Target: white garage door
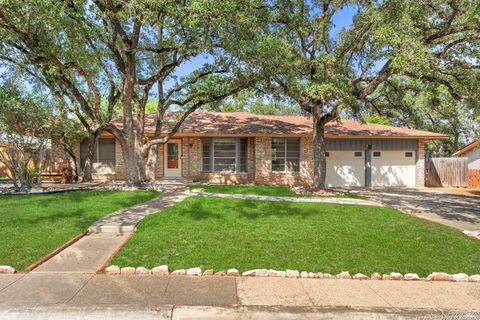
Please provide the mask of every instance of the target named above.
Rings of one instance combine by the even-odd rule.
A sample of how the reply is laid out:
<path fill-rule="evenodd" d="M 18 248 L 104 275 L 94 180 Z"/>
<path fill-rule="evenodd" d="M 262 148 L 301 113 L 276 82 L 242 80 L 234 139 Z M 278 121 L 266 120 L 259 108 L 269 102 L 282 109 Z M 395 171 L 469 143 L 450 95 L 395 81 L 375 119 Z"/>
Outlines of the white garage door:
<path fill-rule="evenodd" d="M 372 186 L 404 186 L 415 187 L 415 173 L 416 169 L 415 162 L 415 151 L 372 151 Z"/>
<path fill-rule="evenodd" d="M 326 183 L 328 187 L 355 186 L 365 186 L 365 156 L 364 151 L 329 151 L 329 155 L 327 158 L 327 164 Z"/>

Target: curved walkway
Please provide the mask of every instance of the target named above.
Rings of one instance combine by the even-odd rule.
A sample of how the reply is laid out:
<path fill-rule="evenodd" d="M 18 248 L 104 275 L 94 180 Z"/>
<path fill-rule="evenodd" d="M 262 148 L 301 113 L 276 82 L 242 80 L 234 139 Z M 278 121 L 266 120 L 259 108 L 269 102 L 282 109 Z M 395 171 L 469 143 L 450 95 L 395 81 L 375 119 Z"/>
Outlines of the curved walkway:
<path fill-rule="evenodd" d="M 277 202 L 299 202 L 322 203 L 345 204 L 355 205 L 376 206 L 384 206 L 379 202 L 369 200 L 355 199 L 349 198 L 327 197 L 292 197 L 270 196 L 257 195 L 241 194 L 233 194 L 211 193 L 201 192 L 199 193 L 194 193 L 191 195 L 198 197 L 207 197 L 228 198 L 248 200 L 270 201 Z"/>
<path fill-rule="evenodd" d="M 202 193 L 189 192 L 185 186 L 171 186 L 160 196 L 144 203 L 117 211 L 101 219 L 89 228 L 89 234 L 79 240 L 32 271 L 36 273 L 94 273 L 100 270 L 109 259 L 118 252 L 129 239 L 135 230 L 136 225 L 145 217 L 179 203 L 189 196 L 229 198 L 251 200 L 297 202 L 309 202 L 377 206 L 382 206 L 377 202 L 358 199 L 326 197 L 283 197 L 254 195 L 232 194 Z"/>
<path fill-rule="evenodd" d="M 112 258 L 123 246 L 129 239 L 135 230 L 136 225 L 145 217 L 154 213 L 158 212 L 184 200 L 189 194 L 185 187 L 174 186 L 169 188 L 158 197 L 144 203 L 124 209 L 118 211 L 107 216 L 96 222 L 93 226 L 89 228 L 89 234 L 79 240 L 32 271 L 34 273 L 94 273 L 100 270 L 108 260 Z"/>

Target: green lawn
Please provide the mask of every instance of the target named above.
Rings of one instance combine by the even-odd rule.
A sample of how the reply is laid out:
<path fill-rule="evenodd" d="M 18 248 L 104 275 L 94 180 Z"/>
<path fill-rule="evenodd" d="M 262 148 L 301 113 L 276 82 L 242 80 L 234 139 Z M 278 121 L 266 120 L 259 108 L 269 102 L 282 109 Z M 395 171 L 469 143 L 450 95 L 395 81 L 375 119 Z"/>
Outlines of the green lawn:
<path fill-rule="evenodd" d="M 23 196 L 19 195 L 6 195 L 0 196 L 0 265 L 10 265 L 20 270 L 25 268 L 82 232 L 87 230 L 90 225 L 100 218 L 119 209 L 143 202 L 159 195 L 154 191 L 124 192 L 120 191 L 85 191 L 83 192 L 72 192 L 55 194 Z"/>
<path fill-rule="evenodd" d="M 219 185 L 197 184 L 190 184 L 189 186 L 190 190 L 200 188 L 209 193 L 234 194 L 244 194 L 257 195 L 272 196 L 295 197 L 323 197 L 318 195 L 304 194 L 299 194 L 294 192 L 287 186 L 278 186 L 256 185 Z M 339 194 L 337 195 L 330 195 L 327 197 L 349 198 L 362 199 L 364 198 L 353 194 Z"/>
<path fill-rule="evenodd" d="M 228 268 L 236 268 L 242 271 L 257 268 L 269 268 L 279 270 L 292 269 L 330 273 L 334 274 L 344 271 L 365 273 L 412 272 L 425 276 L 434 271 L 474 274 L 480 273 L 480 241 L 468 238 L 458 230 L 407 215 L 390 208 L 316 203 L 287 203 L 211 198 L 189 198 L 183 202 L 162 212 L 145 218 L 140 224 L 136 233 L 111 263 L 123 266 L 140 266 L 151 267 L 167 264 L 173 269 L 186 268 L 199 266 L 204 269 L 224 270 Z"/>

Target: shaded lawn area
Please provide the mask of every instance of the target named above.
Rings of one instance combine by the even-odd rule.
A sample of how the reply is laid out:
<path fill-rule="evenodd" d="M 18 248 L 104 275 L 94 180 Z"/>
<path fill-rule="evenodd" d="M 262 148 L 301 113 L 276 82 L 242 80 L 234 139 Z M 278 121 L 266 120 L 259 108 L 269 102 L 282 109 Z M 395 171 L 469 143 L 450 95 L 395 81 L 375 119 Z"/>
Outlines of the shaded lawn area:
<path fill-rule="evenodd" d="M 294 197 L 326 197 L 345 198 L 364 199 L 363 197 L 353 194 L 348 194 L 328 195 L 323 196 L 321 195 L 301 194 L 293 192 L 288 186 L 279 186 L 257 185 L 220 185 L 198 184 L 190 184 L 189 187 L 190 190 L 200 188 L 204 190 L 204 192 L 210 193 L 231 194 L 245 194 L 256 195 L 271 196 Z"/>
<path fill-rule="evenodd" d="M 10 265 L 20 270 L 25 268 L 79 234 L 85 231 L 97 220 L 119 209 L 144 202 L 158 195 L 156 191 L 140 191 L 136 192 L 116 191 L 83 191 L 81 192 L 72 192 L 44 195 L 32 195 L 28 196 L 16 195 L 0 196 L 0 265 Z"/>
<path fill-rule="evenodd" d="M 386 273 L 393 272 L 407 273 L 412 272 L 425 276 L 434 271 L 474 274 L 480 273 L 480 241 L 466 237 L 459 230 L 407 215 L 390 208 L 319 203 L 288 203 L 212 198 L 189 198 L 183 202 L 162 212 L 146 217 L 139 225 L 136 233 L 110 264 L 125 266 L 139 266 L 152 267 L 165 264 L 174 270 L 199 266 L 203 269 L 225 270 L 229 268 L 237 268 L 242 272 L 250 269 L 261 268 L 281 270 L 290 269 L 337 274 L 342 271 L 359 272 L 369 275 L 374 272 Z"/>

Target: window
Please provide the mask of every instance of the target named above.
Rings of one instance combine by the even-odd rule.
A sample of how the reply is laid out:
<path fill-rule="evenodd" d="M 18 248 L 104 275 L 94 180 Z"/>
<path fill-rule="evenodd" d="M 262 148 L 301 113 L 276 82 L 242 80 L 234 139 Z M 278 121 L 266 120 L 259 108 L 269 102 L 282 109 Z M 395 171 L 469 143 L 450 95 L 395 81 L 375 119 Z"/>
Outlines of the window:
<path fill-rule="evenodd" d="M 210 138 L 206 139 L 202 139 L 202 171 L 207 172 L 247 172 L 247 151 L 248 147 L 247 145 L 248 139 L 244 138 L 240 139 L 215 139 Z"/>
<path fill-rule="evenodd" d="M 94 163 L 105 166 L 114 167 L 115 165 L 115 139 L 97 139 L 96 149 L 94 151 Z M 84 140 L 80 146 L 80 164 L 83 169 L 83 165 L 84 166 L 88 149 L 88 140 Z"/>
<path fill-rule="evenodd" d="M 362 157 L 363 153 L 360 151 L 355 151 L 354 154 L 355 157 Z"/>
<path fill-rule="evenodd" d="M 299 171 L 300 147 L 300 140 L 298 139 L 274 138 L 272 141 L 272 171 L 281 172 L 294 172 Z"/>
<path fill-rule="evenodd" d="M 373 157 L 380 157 L 381 156 L 381 152 L 377 151 L 374 151 L 373 153 Z"/>
<path fill-rule="evenodd" d="M 408 158 L 412 158 L 413 156 L 413 152 L 405 152 L 405 157 Z"/>
<path fill-rule="evenodd" d="M 330 156 L 330 152 L 326 151 L 325 153 L 325 157 L 329 157 Z"/>

